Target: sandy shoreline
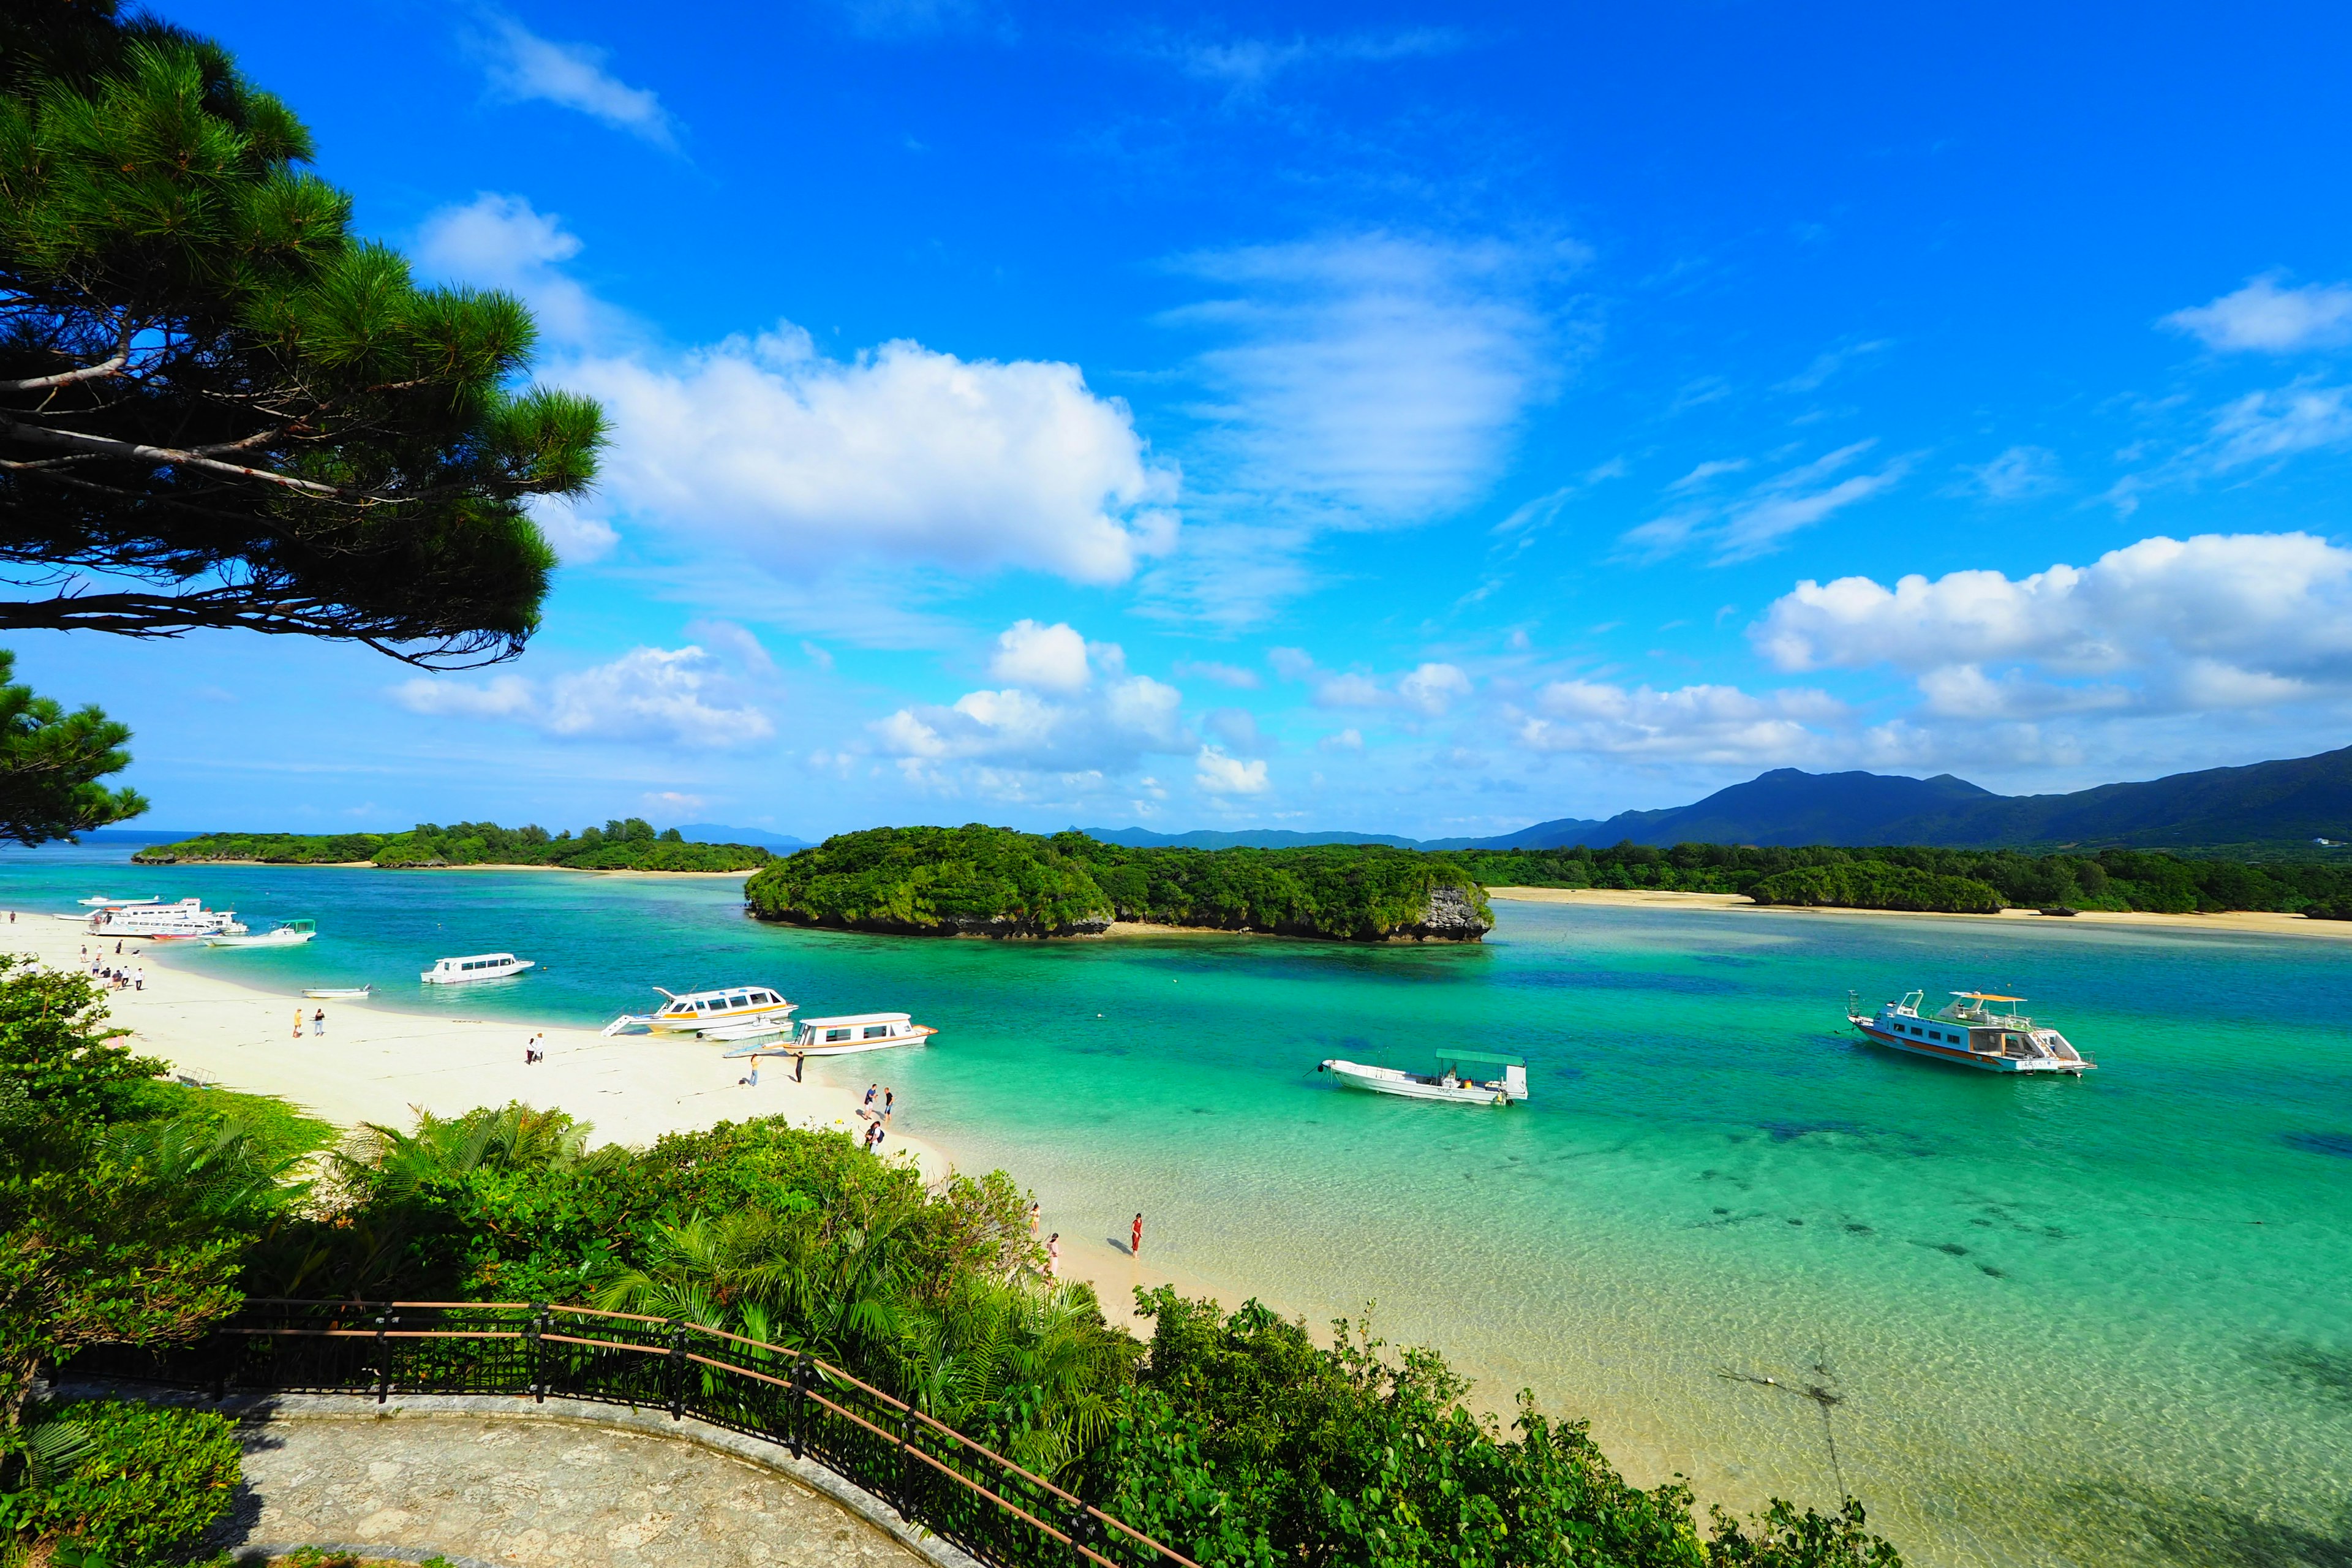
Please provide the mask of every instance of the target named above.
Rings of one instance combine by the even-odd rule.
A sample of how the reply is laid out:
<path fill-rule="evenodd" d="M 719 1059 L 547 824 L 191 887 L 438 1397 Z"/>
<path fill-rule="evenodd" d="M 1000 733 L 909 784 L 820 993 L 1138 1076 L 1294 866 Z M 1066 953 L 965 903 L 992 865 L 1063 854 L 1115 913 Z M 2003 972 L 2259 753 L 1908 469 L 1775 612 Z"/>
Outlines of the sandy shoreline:
<path fill-rule="evenodd" d="M 1920 920 L 2030 921 L 2050 926 L 2104 925 L 2142 929 L 2174 929 L 2341 940 L 2352 939 L 2352 921 L 2307 920 L 2298 915 L 2263 911 L 2241 911 L 2215 914 L 2177 914 L 2084 910 L 2071 917 L 2048 917 L 2026 909 L 2008 909 L 1994 916 L 1924 911 L 1881 910 L 1754 904 L 1743 895 L 1630 889 L 1488 887 L 1489 899 L 1541 903 L 1663 907 L 1695 912 L 1742 911 L 1865 920 Z"/>
<path fill-rule="evenodd" d="M 145 968 L 144 989 L 109 993 L 111 1023 L 131 1032 L 121 1043 L 169 1062 L 177 1076 L 235 1090 L 277 1096 L 346 1130 L 369 1121 L 406 1129 L 417 1109 L 446 1116 L 514 1100 L 560 1109 L 593 1126 L 591 1142 L 647 1146 L 662 1135 L 757 1117 L 783 1116 L 796 1126 L 863 1134 L 862 1091 L 793 1080 L 789 1059 L 764 1057 L 757 1088 L 740 1084 L 751 1063 L 722 1057 L 722 1046 L 658 1035 L 606 1037 L 592 1029 L 404 1012 L 376 1000 L 311 1000 L 175 965 L 171 944 L 126 938 L 119 962 L 111 942 L 92 942 L 83 928 L 44 912 L 16 910 L 13 923 L 0 924 L 0 952 L 25 954 L 68 973 L 86 972 L 85 944 L 111 966 Z M 1132 1288 L 1172 1282 L 1192 1296 L 1214 1293 L 1199 1279 L 1134 1259 L 1110 1239 L 1089 1237 L 1100 1221 L 1045 1214 L 1044 1228 L 1063 1231 L 1063 1276 L 1094 1283 L 1108 1318 L 1148 1336 L 1150 1324 L 1132 1316 Z M 949 1149 L 902 1131 L 903 1112 L 889 1126 L 887 1157 L 914 1163 L 926 1183 L 938 1183 L 961 1167 Z M 534 1039 L 546 1059 L 526 1066 L 523 1047 Z M 310 1034 L 310 1015 L 325 1009 L 325 1036 Z M 878 1052 L 868 1078 L 887 1079 Z"/>

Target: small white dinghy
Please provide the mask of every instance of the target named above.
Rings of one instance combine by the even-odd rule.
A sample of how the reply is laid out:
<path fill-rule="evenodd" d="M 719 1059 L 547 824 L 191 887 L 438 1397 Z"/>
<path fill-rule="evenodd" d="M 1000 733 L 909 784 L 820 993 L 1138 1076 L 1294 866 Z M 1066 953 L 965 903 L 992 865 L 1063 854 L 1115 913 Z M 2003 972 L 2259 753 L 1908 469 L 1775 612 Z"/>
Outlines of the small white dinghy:
<path fill-rule="evenodd" d="M 1434 1073 L 1414 1073 L 1398 1068 L 1356 1063 L 1334 1058 L 1320 1062 L 1317 1070 L 1332 1074 L 1345 1087 L 1407 1098 L 1502 1106 L 1528 1099 L 1525 1062 L 1519 1058 L 1469 1051 L 1442 1052 Z M 1465 1064 L 1502 1070 L 1489 1079 L 1464 1069 Z"/>
<path fill-rule="evenodd" d="M 307 920 L 294 920 L 282 922 L 265 932 L 254 933 L 239 929 L 233 932 L 210 935 L 199 939 L 207 947 L 249 948 L 290 946 L 305 943 L 314 939 L 317 933 L 314 922 Z"/>
<path fill-rule="evenodd" d="M 306 999 L 365 999 L 372 995 L 373 988 L 371 984 L 358 987 L 320 988 L 306 989 L 301 994 Z"/>

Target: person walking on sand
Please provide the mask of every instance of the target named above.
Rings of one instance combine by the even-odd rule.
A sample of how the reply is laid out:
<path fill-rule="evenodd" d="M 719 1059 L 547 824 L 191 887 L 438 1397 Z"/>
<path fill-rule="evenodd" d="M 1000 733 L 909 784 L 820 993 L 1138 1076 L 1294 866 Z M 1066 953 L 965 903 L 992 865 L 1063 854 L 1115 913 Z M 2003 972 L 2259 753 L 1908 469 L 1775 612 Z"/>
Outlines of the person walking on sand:
<path fill-rule="evenodd" d="M 1131 1228 L 1130 1257 L 1139 1257 L 1140 1243 L 1143 1232 L 1143 1215 L 1139 1212 L 1134 1217 Z"/>
<path fill-rule="evenodd" d="M 296 1039 L 301 1038 L 303 1034 L 303 1014 L 301 1009 L 298 1006 L 294 1011 L 292 1037 Z"/>
<path fill-rule="evenodd" d="M 312 1037 L 323 1037 L 325 1026 L 325 1015 L 322 1006 L 314 1011 L 312 1021 Z"/>
<path fill-rule="evenodd" d="M 1059 1253 L 1058 1232 L 1048 1236 L 1045 1245 L 1047 1260 L 1046 1272 L 1049 1279 L 1058 1279 Z"/>

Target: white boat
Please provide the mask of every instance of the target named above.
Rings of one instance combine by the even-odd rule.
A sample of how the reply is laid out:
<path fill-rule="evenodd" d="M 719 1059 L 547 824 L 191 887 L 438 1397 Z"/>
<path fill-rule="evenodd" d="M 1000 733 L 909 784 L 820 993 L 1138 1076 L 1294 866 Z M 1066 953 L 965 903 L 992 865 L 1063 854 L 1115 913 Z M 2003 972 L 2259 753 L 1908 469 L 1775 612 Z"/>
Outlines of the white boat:
<path fill-rule="evenodd" d="M 301 994 L 305 998 L 317 999 L 364 999 L 372 995 L 373 988 L 371 984 L 358 987 L 318 988 L 306 989 Z"/>
<path fill-rule="evenodd" d="M 1925 990 L 1913 990 L 1897 1002 L 1885 1003 L 1875 1016 L 1859 1014 L 1849 993 L 1848 1021 L 1873 1043 L 1987 1071 L 2079 1075 L 2096 1068 L 2056 1029 L 2037 1025 L 2021 1012 L 2025 998 L 1979 992 L 1953 992 L 1954 1000 L 1932 1015 L 1923 1013 Z"/>
<path fill-rule="evenodd" d="M 97 895 L 78 900 L 79 904 L 86 908 L 98 909 L 121 909 L 159 905 L 162 901 L 160 896 L 136 900 L 117 899 L 103 895 Z"/>
<path fill-rule="evenodd" d="M 1346 1087 L 1407 1098 L 1503 1106 L 1528 1099 L 1525 1063 L 1521 1058 L 1471 1051 L 1452 1051 L 1439 1054 L 1434 1073 L 1414 1073 L 1393 1068 L 1356 1063 L 1334 1058 L 1319 1062 L 1318 1070 L 1330 1073 Z M 1481 1078 L 1476 1068 L 1501 1068 L 1500 1074 Z"/>
<path fill-rule="evenodd" d="M 297 945 L 311 941 L 317 934 L 314 922 L 307 920 L 294 920 L 282 922 L 267 932 L 236 934 L 227 933 L 205 936 L 200 940 L 208 947 L 278 947 Z"/>
<path fill-rule="evenodd" d="M 99 937 L 136 937 L 158 940 L 191 939 L 208 936 L 246 934 L 247 928 L 236 921 L 234 910 L 215 911 L 205 908 L 200 899 L 190 897 L 171 904 L 141 904 L 97 909 L 85 919 L 89 932 Z"/>
<path fill-rule="evenodd" d="M 453 984 L 509 978 L 535 966 L 534 961 L 522 960 L 509 952 L 499 952 L 438 959 L 434 968 L 420 974 L 420 979 L 425 984 Z"/>
<path fill-rule="evenodd" d="M 813 1057 L 838 1056 L 923 1043 L 939 1032 L 936 1028 L 914 1024 L 906 1013 L 875 1013 L 802 1020 L 791 1036 L 764 1043 L 748 1044 L 724 1053 L 728 1057 L 800 1055 Z"/>
<path fill-rule="evenodd" d="M 754 984 L 674 994 L 660 987 L 653 987 L 667 1000 L 652 1015 L 622 1015 L 603 1029 L 606 1037 L 635 1032 L 693 1033 L 714 1038 L 713 1030 L 745 1024 L 773 1024 L 781 1028 L 797 1006 L 772 988 Z"/>

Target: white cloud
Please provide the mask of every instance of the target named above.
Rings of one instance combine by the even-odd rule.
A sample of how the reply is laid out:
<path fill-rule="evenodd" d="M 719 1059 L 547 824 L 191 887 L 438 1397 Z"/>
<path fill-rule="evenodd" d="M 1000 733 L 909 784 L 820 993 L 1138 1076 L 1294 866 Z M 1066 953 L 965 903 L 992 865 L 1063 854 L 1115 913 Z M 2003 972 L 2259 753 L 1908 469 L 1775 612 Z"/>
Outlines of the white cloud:
<path fill-rule="evenodd" d="M 2013 501 L 2048 493 L 2061 487 L 2059 460 L 2054 453 L 2040 447 L 2021 445 L 2009 447 L 1982 465 L 1963 466 L 1970 480 L 1969 488 L 1995 501 Z"/>
<path fill-rule="evenodd" d="M 1455 665 L 1441 662 L 1425 662 L 1390 683 L 1362 672 L 1323 674 L 1314 681 L 1313 700 L 1318 706 L 1334 709 L 1402 709 L 1423 717 L 1438 718 L 1474 689 L 1470 678 Z M 1286 669 L 1286 679 L 1305 679 L 1314 674 L 1311 663 L 1298 668 L 1296 675 Z M 1297 650 L 1275 650 L 1278 656 Z"/>
<path fill-rule="evenodd" d="M 618 533 L 609 523 L 581 512 L 578 503 L 563 497 L 533 497 L 527 504 L 530 516 L 562 562 L 568 564 L 587 564 L 608 555 L 618 543 Z"/>
<path fill-rule="evenodd" d="M 1900 481 L 1910 460 L 1897 458 L 1876 470 L 1832 478 L 1874 447 L 1874 440 L 1857 441 L 1759 482 L 1733 500 L 1689 502 L 1629 531 L 1620 540 L 1628 556 L 1654 562 L 1699 545 L 1710 548 L 1717 566 L 1750 560 L 1782 548 L 1788 537 L 1847 507 L 1887 490 Z M 1667 489 L 1686 498 L 1718 475 L 1747 466 L 1727 459 L 1703 464 Z"/>
<path fill-rule="evenodd" d="M 1126 581 L 1144 557 L 1168 552 L 1176 539 L 1176 470 L 1150 459 L 1124 404 L 1094 395 L 1076 365 L 1040 362 L 971 362 L 898 341 L 847 363 L 818 356 L 806 332 L 788 325 L 752 340 L 735 338 L 667 366 L 634 357 L 584 358 L 567 368 L 563 381 L 604 401 L 615 432 L 604 468 L 604 489 L 627 510 L 743 552 L 773 570 L 806 570 L 860 556 L 971 572 L 1025 567 L 1094 584 Z"/>
<path fill-rule="evenodd" d="M 1260 731 L 1255 715 L 1246 710 L 1234 707 L 1223 707 L 1212 710 L 1203 717 L 1203 727 L 1226 749 L 1244 757 L 1262 755 L 1276 748 Z"/>
<path fill-rule="evenodd" d="M 1351 726 L 1324 737 L 1318 743 L 1319 748 L 1328 752 L 1361 753 L 1366 748 L 1360 731 Z"/>
<path fill-rule="evenodd" d="M 2275 272 L 2254 278 L 2241 289 L 2201 306 L 2177 310 L 2162 318 L 2160 324 L 2195 337 L 2215 351 L 2289 353 L 2304 349 L 2337 346 L 2352 341 L 2352 285 L 2336 283 L 2280 289 Z"/>
<path fill-rule="evenodd" d="M 1059 694 L 1072 694 L 1086 689 L 1092 678 L 1085 638 L 1065 622 L 1046 626 L 1025 617 L 1000 635 L 988 671 L 994 679 Z"/>
<path fill-rule="evenodd" d="M 481 191 L 471 203 L 437 209 L 421 224 L 412 252 L 425 276 L 504 290 L 524 300 L 548 341 L 579 345 L 619 325 L 617 318 L 559 268 L 579 253 L 583 242 L 564 228 L 559 216 L 540 213 L 522 196 Z"/>
<path fill-rule="evenodd" d="M 1825 741 L 1810 725 L 1842 721 L 1848 710 L 1818 689 L 1790 689 L 1756 695 L 1727 686 L 1700 685 L 1667 690 L 1580 680 L 1549 683 L 1536 696 L 1533 713 L 1519 717 L 1517 737 L 1526 748 L 1541 752 L 1590 752 L 1651 761 L 1761 766 L 1818 760 L 1825 754 Z"/>
<path fill-rule="evenodd" d="M 1473 686 L 1468 677 L 1458 667 L 1444 662 L 1423 663 L 1398 681 L 1397 696 L 1405 706 L 1430 717 L 1441 716 L 1454 702 L 1469 694 Z"/>
<path fill-rule="evenodd" d="M 1819 354 L 1806 370 L 1778 384 L 1774 390 L 1786 393 L 1808 393 L 1817 390 L 1847 366 L 1891 346 L 1888 340 L 1873 340 L 1845 344 Z"/>
<path fill-rule="evenodd" d="M 1213 427 L 1203 445 L 1216 455 L 1223 486 L 1286 504 L 1327 523 L 1383 525 L 1418 521 L 1450 511 L 1477 497 L 1497 474 L 1526 409 L 1546 393 L 1557 361 L 1556 331 L 1537 300 L 1548 275 L 1583 258 L 1581 249 L 1562 245 L 1541 252 L 1496 243 L 1449 244 L 1375 233 L 1349 238 L 1240 248 L 1185 258 L 1184 269 L 1234 292 L 1167 315 L 1168 323 L 1202 329 L 1228 341 L 1192 362 L 1210 400 L 1194 411 Z"/>
<path fill-rule="evenodd" d="M 490 37 L 481 41 L 484 61 L 493 88 L 512 101 L 546 101 L 581 112 L 668 150 L 676 147 L 676 125 L 653 91 L 626 85 L 604 68 L 609 50 L 585 44 L 562 44 L 541 37 L 510 17 L 492 17 Z"/>
<path fill-rule="evenodd" d="M 775 728 L 766 714 L 741 699 L 718 660 L 698 645 L 673 649 L 641 647 L 609 663 L 538 681 L 515 674 L 501 674 L 478 686 L 446 678 L 416 677 L 390 689 L 394 700 L 412 711 L 427 715 L 509 721 L 559 738 L 637 742 L 677 740 L 717 751 L 739 749 L 770 738 Z"/>
<path fill-rule="evenodd" d="M 899 759 L 910 776 L 920 776 L 934 764 L 982 762 L 1002 769 L 1067 773 L 1089 770 L 1108 773 L 1130 770 L 1149 752 L 1182 753 L 1194 746 L 1180 722 L 1181 692 L 1147 676 L 1108 680 L 1073 700 L 1060 700 L 1019 688 L 969 692 L 949 707 L 916 705 L 900 710 L 871 726 L 882 752 Z"/>
<path fill-rule="evenodd" d="M 1990 570 L 1903 577 L 1890 589 L 1864 577 L 1803 583 L 1772 605 L 1750 634 L 1760 652 L 1783 670 L 1891 666 L 1917 675 L 1931 710 L 1966 718 L 2117 710 L 2183 711 L 2269 706 L 2352 689 L 2352 552 L 2308 533 L 2151 537 L 2106 553 L 2084 569 L 2062 563 L 2015 581 Z"/>
<path fill-rule="evenodd" d="M 1261 759 L 1244 762 L 1228 755 L 1216 746 L 1202 746 L 1196 758 L 1195 784 L 1204 792 L 1218 795 L 1254 795 L 1264 793 L 1269 785 L 1268 764 Z"/>
<path fill-rule="evenodd" d="M 1238 689 L 1255 689 L 1263 684 L 1261 679 L 1254 670 L 1213 661 L 1178 660 L 1173 667 L 1173 673 L 1181 679 L 1201 679 Z"/>
<path fill-rule="evenodd" d="M 1313 699 L 1318 705 L 1328 708 L 1376 708 L 1390 705 L 1393 699 L 1391 692 L 1373 678 L 1360 673 L 1329 675 L 1317 683 Z"/>
<path fill-rule="evenodd" d="M 2300 452 L 2352 444 L 2352 407 L 2347 407 L 2347 389 L 2299 384 L 2284 388 L 2247 394 L 2217 410 L 2212 421 L 2212 438 L 2204 451 L 2205 466 L 2215 474 L 2282 458 Z"/>

